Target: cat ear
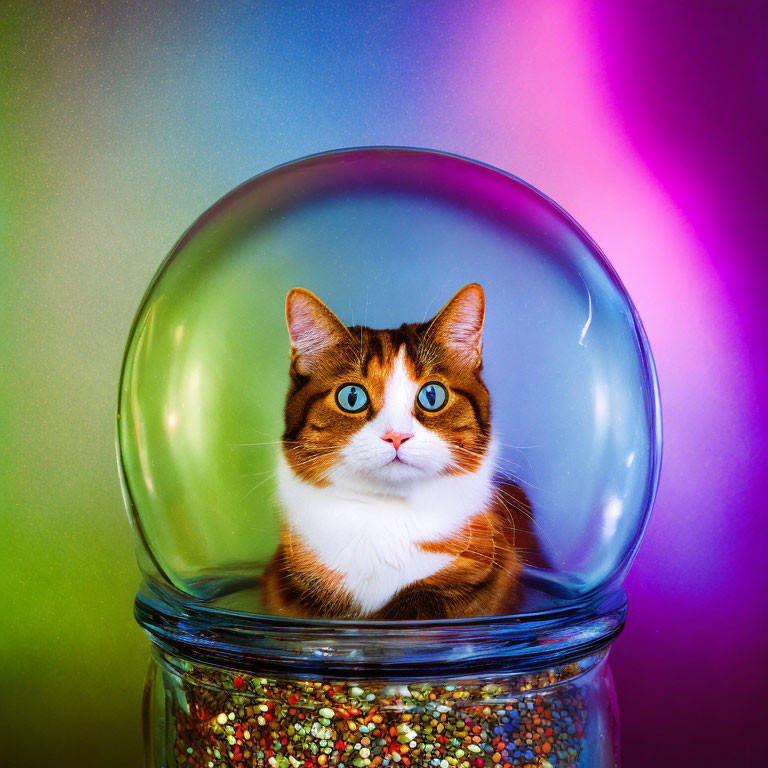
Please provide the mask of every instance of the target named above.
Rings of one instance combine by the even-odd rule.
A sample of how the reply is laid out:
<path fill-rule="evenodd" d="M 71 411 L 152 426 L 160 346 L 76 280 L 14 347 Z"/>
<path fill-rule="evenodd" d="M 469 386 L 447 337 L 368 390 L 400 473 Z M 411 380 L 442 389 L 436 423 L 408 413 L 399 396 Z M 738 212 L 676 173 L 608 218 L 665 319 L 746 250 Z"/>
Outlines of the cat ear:
<path fill-rule="evenodd" d="M 433 319 L 427 331 L 427 335 L 451 352 L 462 363 L 474 369 L 481 364 L 482 342 L 482 332 L 484 323 L 485 307 L 484 291 L 479 284 L 474 283 L 462 287 Z"/>
<path fill-rule="evenodd" d="M 291 356 L 298 372 L 305 375 L 309 374 L 326 353 L 333 347 L 351 337 L 348 330 L 332 311 L 318 298 L 308 290 L 301 288 L 293 288 L 286 296 L 286 319 L 291 342 Z"/>

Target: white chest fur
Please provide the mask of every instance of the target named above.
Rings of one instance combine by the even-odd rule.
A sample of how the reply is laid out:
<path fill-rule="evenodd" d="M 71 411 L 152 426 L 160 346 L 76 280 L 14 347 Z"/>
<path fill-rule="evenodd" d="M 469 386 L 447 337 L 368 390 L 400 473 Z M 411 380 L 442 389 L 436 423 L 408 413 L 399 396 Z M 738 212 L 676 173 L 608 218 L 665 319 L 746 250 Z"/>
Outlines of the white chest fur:
<path fill-rule="evenodd" d="M 435 478 L 420 485 L 406 496 L 392 496 L 357 493 L 332 486 L 319 488 L 304 482 L 295 475 L 281 456 L 278 469 L 278 486 L 286 522 L 323 564 L 340 575 L 344 585 L 365 613 L 379 609 L 402 587 L 430 576 L 450 564 L 451 555 L 425 552 L 419 547 L 420 543 L 440 540 L 460 530 L 467 520 L 487 507 L 493 494 L 491 458 L 476 473 Z"/>

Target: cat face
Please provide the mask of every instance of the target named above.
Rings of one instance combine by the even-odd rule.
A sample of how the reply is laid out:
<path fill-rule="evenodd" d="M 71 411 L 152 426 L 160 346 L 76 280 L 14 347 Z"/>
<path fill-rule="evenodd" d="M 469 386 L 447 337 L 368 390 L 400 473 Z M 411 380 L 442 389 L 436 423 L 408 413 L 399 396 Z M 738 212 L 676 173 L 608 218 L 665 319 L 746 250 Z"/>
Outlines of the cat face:
<path fill-rule="evenodd" d="M 414 486 L 439 476 L 475 472 L 488 452 L 490 436 L 490 397 L 480 375 L 484 300 L 483 288 L 475 283 L 462 288 L 430 322 L 405 325 L 395 330 L 375 330 L 360 326 L 346 327 L 313 293 L 296 287 L 287 296 L 286 312 L 291 344 L 291 384 L 286 404 L 283 452 L 290 469 L 302 480 L 320 487 L 332 485 L 353 490 L 398 495 L 407 494 Z"/>

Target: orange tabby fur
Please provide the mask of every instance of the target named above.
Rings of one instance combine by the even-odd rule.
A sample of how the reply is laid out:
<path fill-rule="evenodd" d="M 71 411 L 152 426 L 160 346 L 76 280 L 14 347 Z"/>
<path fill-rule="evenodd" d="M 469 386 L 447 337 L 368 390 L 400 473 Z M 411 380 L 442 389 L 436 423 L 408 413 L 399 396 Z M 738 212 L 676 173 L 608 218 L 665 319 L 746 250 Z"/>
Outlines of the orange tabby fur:
<path fill-rule="evenodd" d="M 329 484 L 328 474 L 338 459 L 338 452 L 361 427 L 376 417 L 383 404 L 385 387 L 399 353 L 410 378 L 421 383 L 436 381 L 444 385 L 449 393 L 447 404 L 437 412 L 424 411 L 414 402 L 413 417 L 450 446 L 454 460 L 444 474 L 474 473 L 487 456 L 491 437 L 489 395 L 481 376 L 481 336 L 485 302 L 481 286 L 472 284 L 461 290 L 430 323 L 406 324 L 395 330 L 376 330 L 359 326 L 346 328 L 320 300 L 304 289 L 294 289 L 287 298 L 287 318 L 292 341 L 289 391 L 286 404 L 283 455 L 292 472 L 304 482 L 321 489 Z M 489 504 L 466 520 L 458 532 L 417 544 L 422 551 L 450 555 L 450 563 L 431 575 L 402 587 L 383 606 L 365 614 L 345 588 L 340 575 L 320 562 L 309 543 L 284 523 L 278 548 L 264 575 L 265 604 L 272 613 L 301 617 L 360 617 L 370 619 L 429 619 L 492 615 L 513 610 L 524 555 L 536 551 L 536 542 L 530 528 L 531 509 L 524 492 L 514 484 L 495 483 Z M 334 399 L 338 386 L 351 381 L 363 385 L 370 399 L 369 407 L 359 413 L 343 412 Z"/>

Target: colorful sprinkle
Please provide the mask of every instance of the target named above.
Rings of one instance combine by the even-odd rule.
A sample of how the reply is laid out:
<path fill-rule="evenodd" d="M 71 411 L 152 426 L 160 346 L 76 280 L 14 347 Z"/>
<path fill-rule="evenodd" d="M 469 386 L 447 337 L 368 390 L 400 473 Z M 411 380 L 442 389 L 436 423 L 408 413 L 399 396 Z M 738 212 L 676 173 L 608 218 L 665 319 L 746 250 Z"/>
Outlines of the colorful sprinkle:
<path fill-rule="evenodd" d="M 575 768 L 584 760 L 587 711 L 580 686 L 568 681 L 582 673 L 578 664 L 494 683 L 435 684 L 329 683 L 296 679 L 259 678 L 200 665 L 185 664 L 186 672 L 179 680 L 181 697 L 171 697 L 171 714 L 175 729 L 174 751 L 177 765 L 187 768 L 314 768 L 492 768 Z"/>

